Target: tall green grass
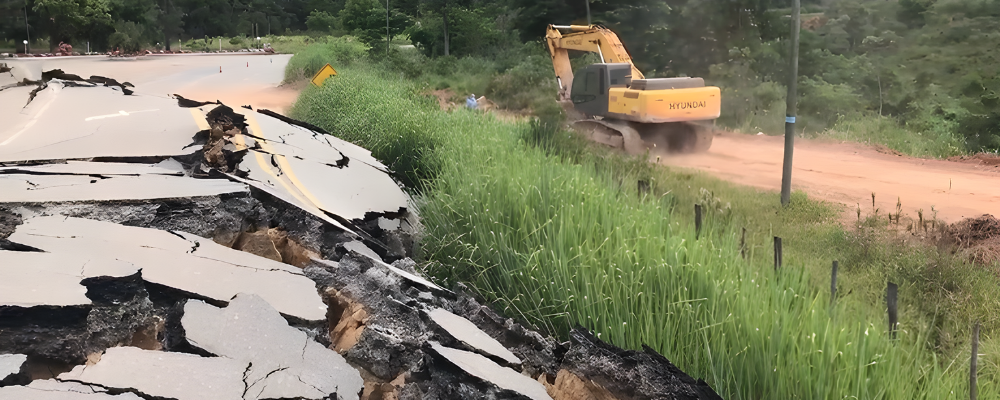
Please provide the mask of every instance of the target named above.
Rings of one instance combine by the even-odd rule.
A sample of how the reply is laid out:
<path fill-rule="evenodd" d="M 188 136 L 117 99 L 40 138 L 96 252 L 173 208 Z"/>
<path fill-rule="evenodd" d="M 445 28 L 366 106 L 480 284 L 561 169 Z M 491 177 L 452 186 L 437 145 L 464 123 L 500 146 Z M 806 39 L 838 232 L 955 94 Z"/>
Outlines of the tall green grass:
<path fill-rule="evenodd" d="M 933 351 L 940 324 L 913 304 L 935 298 L 922 297 L 917 283 L 901 282 L 901 328 L 897 339 L 889 339 L 881 301 L 872 295 L 889 280 L 906 277 L 858 258 L 858 265 L 844 267 L 842 294 L 831 307 L 824 276 L 829 261 L 853 239 L 836 225 L 837 211 L 796 194 L 791 208 L 777 209 L 777 195 L 734 188 L 699 175 L 654 169 L 645 163 L 588 148 L 566 132 L 544 123 L 505 123 L 487 114 L 461 110 L 446 113 L 420 94 L 420 88 L 397 74 L 360 66 L 348 68 L 321 88 L 307 88 L 291 113 L 372 150 L 415 187 L 425 231 L 420 250 L 425 269 L 441 283 L 466 282 L 506 312 L 561 335 L 577 323 L 597 331 L 601 338 L 630 349 L 649 344 L 691 375 L 705 379 L 727 399 L 943 399 L 967 397 L 968 353 Z M 701 238 L 694 237 L 689 210 L 696 200 L 718 196 L 731 207 L 711 207 Z M 786 236 L 786 266 L 780 271 L 772 270 L 766 245 L 775 233 Z M 981 361 L 980 398 L 998 397 L 996 365 Z M 739 227 L 751 227 L 748 258 L 739 257 Z M 888 260 L 906 248 L 882 247 Z M 650 182 L 650 192 L 638 192 L 637 180 Z M 995 353 L 996 346 L 987 336 L 982 349 Z"/>
<path fill-rule="evenodd" d="M 966 153 L 964 140 L 958 136 L 946 130 L 930 128 L 917 125 L 907 126 L 901 125 L 896 118 L 873 115 L 851 115 L 841 117 L 832 127 L 814 136 L 818 137 L 857 142 L 872 145 L 882 145 L 903 154 L 917 157 L 930 158 L 946 158 Z"/>

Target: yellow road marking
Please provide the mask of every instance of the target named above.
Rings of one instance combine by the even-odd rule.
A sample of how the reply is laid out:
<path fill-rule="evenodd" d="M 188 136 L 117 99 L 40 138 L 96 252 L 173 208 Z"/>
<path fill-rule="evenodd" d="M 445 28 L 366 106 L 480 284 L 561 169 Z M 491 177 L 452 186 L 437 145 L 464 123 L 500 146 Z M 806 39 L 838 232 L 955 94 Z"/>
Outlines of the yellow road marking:
<path fill-rule="evenodd" d="M 307 197 L 312 204 L 318 208 L 322 208 L 322 202 L 315 197 L 296 176 L 292 168 L 288 163 L 285 156 L 276 154 L 274 150 L 266 141 L 266 136 L 264 135 L 261 127 L 253 114 L 244 114 L 247 118 L 248 124 L 257 136 L 265 139 L 264 141 L 258 140 L 264 150 L 272 154 L 281 169 L 292 183 L 301 193 Z"/>
<path fill-rule="evenodd" d="M 200 130 L 210 130 L 210 127 L 208 123 L 205 115 L 197 108 L 189 108 L 190 111 L 194 119 L 196 124 Z"/>
<path fill-rule="evenodd" d="M 273 172 L 271 164 L 266 160 L 262 153 L 253 151 L 256 160 L 264 172 L 273 177 L 275 181 L 285 188 L 288 193 L 304 205 L 309 205 L 311 202 L 299 196 L 298 191 L 291 187 L 282 179 Z M 191 108 L 190 111 L 199 129 L 209 131 L 210 127 L 205 116 L 199 108 Z M 233 138 L 237 145 L 246 148 L 250 147 L 244 141 L 241 135 L 238 135 Z M 254 119 L 250 128 L 254 128 L 255 132 L 259 132 L 260 128 Z M 252 115 L 243 114 L 251 118 Z M 261 143 L 263 147 L 267 143 Z"/>

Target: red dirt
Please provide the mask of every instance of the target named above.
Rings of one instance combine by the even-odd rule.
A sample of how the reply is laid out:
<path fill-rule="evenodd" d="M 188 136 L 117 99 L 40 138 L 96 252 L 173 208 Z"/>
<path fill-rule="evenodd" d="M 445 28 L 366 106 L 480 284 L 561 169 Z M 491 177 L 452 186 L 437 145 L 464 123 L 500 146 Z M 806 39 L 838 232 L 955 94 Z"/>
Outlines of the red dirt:
<path fill-rule="evenodd" d="M 1000 156 L 990 153 L 978 153 L 970 156 L 956 156 L 948 158 L 948 161 L 961 162 L 973 164 L 977 165 L 996 166 L 1000 165 Z"/>
<path fill-rule="evenodd" d="M 845 204 L 845 220 L 855 220 L 855 208 L 859 203 L 864 211 L 871 207 L 872 192 L 876 194 L 876 206 L 882 210 L 895 210 L 897 198 L 901 201 L 904 214 L 915 216 L 918 209 L 922 208 L 925 218 L 933 218 L 932 205 L 938 219 L 949 223 L 986 214 L 1000 215 L 1000 163 L 982 162 L 983 156 L 971 156 L 978 162 L 920 159 L 881 152 L 877 149 L 859 144 L 809 140 L 797 138 L 794 152 L 793 189 L 804 191 L 812 198 Z M 715 136 L 712 147 L 707 153 L 688 155 L 669 155 L 660 160 L 663 164 L 697 169 L 731 182 L 771 190 L 780 190 L 783 149 L 783 136 L 754 136 L 728 133 Z"/>

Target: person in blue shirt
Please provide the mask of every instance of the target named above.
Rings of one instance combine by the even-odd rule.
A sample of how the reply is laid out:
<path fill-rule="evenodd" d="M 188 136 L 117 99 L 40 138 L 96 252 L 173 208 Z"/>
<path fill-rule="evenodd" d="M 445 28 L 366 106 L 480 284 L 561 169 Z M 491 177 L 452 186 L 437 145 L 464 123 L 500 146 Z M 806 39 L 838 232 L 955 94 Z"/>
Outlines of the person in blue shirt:
<path fill-rule="evenodd" d="M 478 104 L 476 98 L 474 94 L 470 94 L 468 98 L 466 100 L 466 107 L 473 110 L 478 109 Z"/>

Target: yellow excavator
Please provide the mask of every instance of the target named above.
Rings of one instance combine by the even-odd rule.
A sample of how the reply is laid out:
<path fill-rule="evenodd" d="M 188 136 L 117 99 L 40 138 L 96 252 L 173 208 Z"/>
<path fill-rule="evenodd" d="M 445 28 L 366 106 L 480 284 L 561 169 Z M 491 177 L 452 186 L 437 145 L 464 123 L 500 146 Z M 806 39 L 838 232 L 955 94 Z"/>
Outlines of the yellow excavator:
<path fill-rule="evenodd" d="M 643 154 L 648 151 L 679 153 L 706 152 L 711 145 L 713 134 L 712 121 L 720 116 L 721 95 L 719 87 L 705 86 L 703 78 L 686 77 L 647 79 L 634 65 L 629 54 L 615 33 L 604 27 L 592 25 L 548 25 L 546 37 L 559 87 L 559 100 L 573 121 L 573 126 L 597 142 L 623 149 L 632 154 Z M 582 67 L 574 74 L 569 57 L 569 50 L 597 53 L 603 62 Z"/>

